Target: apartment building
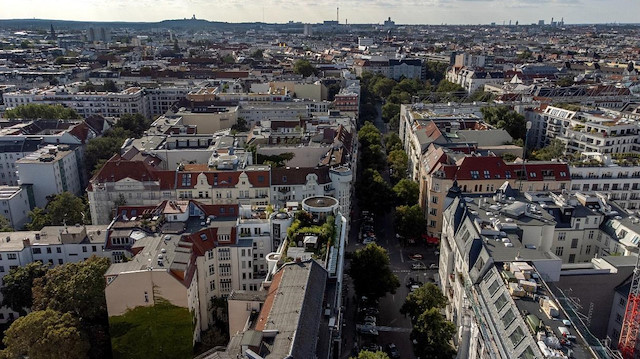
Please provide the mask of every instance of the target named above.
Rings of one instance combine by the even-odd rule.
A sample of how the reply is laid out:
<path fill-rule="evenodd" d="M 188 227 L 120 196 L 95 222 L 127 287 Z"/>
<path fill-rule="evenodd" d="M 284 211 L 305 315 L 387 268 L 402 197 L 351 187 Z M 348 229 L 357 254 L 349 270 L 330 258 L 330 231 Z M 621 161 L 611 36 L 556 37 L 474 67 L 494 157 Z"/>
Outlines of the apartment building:
<path fill-rule="evenodd" d="M 220 154 L 212 164 L 187 164 L 180 166 L 175 170 L 160 170 L 149 163 L 149 159 L 135 160 L 126 160 L 118 155 L 110 159 L 90 181 L 87 191 L 93 223 L 110 223 L 116 204 L 141 205 L 151 205 L 163 200 L 196 199 L 208 204 L 245 204 L 263 206 L 269 205 L 270 191 L 270 166 L 239 166 L 238 157 Z"/>
<path fill-rule="evenodd" d="M 82 183 L 78 167 L 78 160 L 76 156 L 76 152 L 66 145 L 47 145 L 27 155 L 16 161 L 16 169 L 18 173 L 18 183 L 21 185 L 27 185 L 33 187 L 33 194 L 35 205 L 38 207 L 44 208 L 48 202 L 47 196 L 68 192 L 77 195 L 82 194 Z"/>
<path fill-rule="evenodd" d="M 37 261 L 50 266 L 83 261 L 92 256 L 105 256 L 104 247 L 107 234 L 106 226 L 64 226 L 56 227 L 45 227 L 39 231 L 4 232 L 0 238 L 0 279 L 12 269 L 21 266 Z M 6 307 L 1 307 L 0 312 L 0 323 L 7 323 L 16 318 L 19 314 Z"/>
<path fill-rule="evenodd" d="M 0 214 L 9 221 L 11 227 L 18 230 L 22 229 L 24 225 L 28 220 L 28 213 L 35 206 L 30 195 L 31 188 L 27 187 L 9 186 L 4 185 L 0 187 Z"/>
<path fill-rule="evenodd" d="M 464 67 L 462 68 L 452 67 L 447 72 L 446 79 L 451 82 L 459 85 L 464 88 L 467 93 L 470 94 L 478 90 L 484 91 L 484 86 L 488 84 L 502 84 L 505 80 L 503 71 L 489 71 L 482 69 L 477 69 Z"/>
<path fill-rule="evenodd" d="M 100 115 L 104 117 L 119 117 L 125 114 L 131 114 L 140 113 L 146 117 L 150 117 L 144 102 L 144 90 L 139 87 L 131 87 L 119 92 L 83 92 L 77 91 L 70 87 L 60 86 L 42 89 L 35 89 L 27 91 L 9 92 L 3 94 L 3 99 L 7 108 L 12 108 L 22 105 L 31 103 L 52 104 L 59 104 L 73 109 L 82 117 L 87 118 L 96 115 Z"/>
<path fill-rule="evenodd" d="M 213 319 L 210 312 L 211 299 L 229 296 L 233 290 L 257 292 L 268 272 L 267 255 L 273 248 L 274 241 L 270 231 L 275 215 L 267 217 L 248 208 L 241 208 L 237 205 L 209 205 L 192 200 L 188 201 L 163 201 L 155 206 L 119 206 L 116 220 L 110 225 L 106 249 L 114 262 L 105 275 L 107 283 L 106 293 L 109 316 L 119 316 L 129 308 L 154 305 L 161 298 L 194 313 L 194 340 L 198 342 L 201 331 L 208 329 Z M 285 216 L 292 218 L 292 214 L 280 213 Z"/>
<path fill-rule="evenodd" d="M 424 209 L 427 225 L 427 229 L 430 236 L 438 237 L 441 233 L 447 192 L 456 184 L 463 193 L 476 194 L 492 194 L 507 182 L 511 187 L 526 191 L 561 191 L 570 187 L 569 167 L 565 164 L 556 162 L 505 162 L 501 157 L 493 156 L 477 156 L 454 152 L 432 145 L 423 157 L 419 182 L 419 204 Z"/>
<path fill-rule="evenodd" d="M 459 329 L 457 336 L 458 354 L 466 358 L 535 358 L 551 356 L 558 358 L 598 358 L 595 350 L 603 350 L 598 344 L 583 340 L 585 333 L 582 326 L 573 325 L 566 327 L 561 320 L 570 318 L 564 303 L 558 300 L 546 283 L 559 281 L 562 260 L 553 254 L 550 234 L 554 231 L 555 222 L 550 214 L 544 211 L 535 211 L 524 202 L 514 200 L 504 206 L 490 197 L 464 197 L 454 191 L 450 197 L 444 218 L 443 233 L 440 250 L 439 276 L 443 290 L 449 301 L 444 313 Z M 483 200 L 486 206 L 503 206 L 489 214 L 482 206 Z M 570 344 L 566 343 L 568 335 L 577 338 Z"/>
<path fill-rule="evenodd" d="M 587 112 L 566 110 L 558 107 L 549 106 L 542 110 L 538 110 L 532 118 L 535 121 L 541 122 L 545 131 L 540 131 L 544 138 L 534 140 L 546 144 L 554 139 L 558 139 L 566 145 L 566 153 L 598 152 L 603 154 L 616 153 L 627 153 L 637 151 L 638 131 L 634 120 L 624 118 L 619 113 L 611 111 L 595 111 Z"/>

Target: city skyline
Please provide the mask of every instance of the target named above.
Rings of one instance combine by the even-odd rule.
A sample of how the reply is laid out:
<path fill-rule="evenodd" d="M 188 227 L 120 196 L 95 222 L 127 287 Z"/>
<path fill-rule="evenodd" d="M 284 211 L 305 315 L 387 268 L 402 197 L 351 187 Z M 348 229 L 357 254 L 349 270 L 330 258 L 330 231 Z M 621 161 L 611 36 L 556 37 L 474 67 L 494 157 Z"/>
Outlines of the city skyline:
<path fill-rule="evenodd" d="M 340 23 L 381 23 L 390 16 L 397 24 L 470 24 L 507 23 L 531 24 L 543 19 L 547 25 L 553 17 L 556 22 L 563 18 L 566 24 L 595 23 L 637 23 L 636 15 L 640 10 L 640 2 L 633 0 L 506 0 L 409 0 L 400 5 L 383 0 L 350 0 L 318 2 L 304 0 L 293 3 L 284 3 L 271 0 L 256 1 L 249 4 L 240 0 L 221 0 L 212 5 L 203 0 L 144 0 L 133 3 L 123 0 L 104 2 L 93 0 L 79 2 L 71 0 L 57 0 L 55 8 L 47 0 L 24 0 L 19 7 L 6 0 L 0 0 L 0 6 L 4 9 L 0 17 L 4 19 L 29 19 L 33 18 L 54 20 L 151 22 L 173 19 L 191 18 L 194 14 L 198 19 L 226 22 L 254 22 L 285 23 L 289 21 L 309 23 L 317 23 L 327 20 L 336 20 L 338 15 Z M 335 11 L 339 7 L 339 16 Z"/>

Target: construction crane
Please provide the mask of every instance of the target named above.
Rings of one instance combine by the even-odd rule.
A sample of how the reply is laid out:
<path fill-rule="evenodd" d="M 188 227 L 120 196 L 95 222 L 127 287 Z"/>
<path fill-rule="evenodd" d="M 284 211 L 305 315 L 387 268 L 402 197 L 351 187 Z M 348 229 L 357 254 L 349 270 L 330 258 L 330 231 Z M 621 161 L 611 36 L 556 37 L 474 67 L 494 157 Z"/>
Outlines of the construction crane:
<path fill-rule="evenodd" d="M 638 337 L 640 333 L 640 255 L 636 262 L 627 302 L 624 318 L 619 339 L 618 348 L 624 359 L 636 359 L 640 353 L 635 350 L 638 343 Z"/>

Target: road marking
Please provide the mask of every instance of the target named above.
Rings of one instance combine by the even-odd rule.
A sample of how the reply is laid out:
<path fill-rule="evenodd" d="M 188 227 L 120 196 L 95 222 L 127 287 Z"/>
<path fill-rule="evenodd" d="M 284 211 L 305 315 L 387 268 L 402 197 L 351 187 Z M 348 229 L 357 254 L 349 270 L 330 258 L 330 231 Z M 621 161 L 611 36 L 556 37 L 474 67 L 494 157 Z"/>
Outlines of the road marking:
<path fill-rule="evenodd" d="M 402 263 L 403 263 L 405 262 L 403 252 L 401 248 L 400 251 L 400 258 Z"/>
<path fill-rule="evenodd" d="M 360 324 L 356 324 L 356 328 L 358 329 L 369 328 L 375 328 L 377 331 L 382 332 L 391 332 L 410 333 L 412 330 L 412 328 L 397 327 L 381 326 L 377 326 L 373 327 L 367 326 Z"/>

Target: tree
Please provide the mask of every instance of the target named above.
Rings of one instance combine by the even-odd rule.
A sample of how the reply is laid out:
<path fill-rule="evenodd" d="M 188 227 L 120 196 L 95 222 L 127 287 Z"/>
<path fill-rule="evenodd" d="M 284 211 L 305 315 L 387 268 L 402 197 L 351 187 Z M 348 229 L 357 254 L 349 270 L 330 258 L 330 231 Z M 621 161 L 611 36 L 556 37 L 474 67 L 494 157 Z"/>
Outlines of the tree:
<path fill-rule="evenodd" d="M 361 128 L 358 132 L 358 139 L 362 147 L 368 147 L 374 144 L 381 144 L 381 134 L 379 129 L 370 122 L 366 122 Z"/>
<path fill-rule="evenodd" d="M 232 125 L 231 128 L 232 131 L 241 132 L 245 132 L 249 131 L 248 123 L 247 122 L 244 118 L 240 117 L 239 117 L 236 122 L 236 124 Z"/>
<path fill-rule="evenodd" d="M 561 140 L 557 139 L 553 139 L 550 144 L 538 150 L 532 152 L 532 159 L 547 161 L 561 157 L 564 153 L 565 149 L 565 144 Z"/>
<path fill-rule="evenodd" d="M 263 59 L 263 50 L 261 49 L 256 49 L 251 55 L 251 57 L 257 60 Z"/>
<path fill-rule="evenodd" d="M 408 168 L 408 157 L 406 153 L 402 149 L 393 150 L 388 156 L 387 159 L 389 167 L 392 171 L 391 176 L 393 181 L 396 182 L 406 177 L 406 175 Z"/>
<path fill-rule="evenodd" d="M 103 86 L 104 91 L 111 92 L 118 92 L 118 89 L 114 81 L 112 80 L 105 80 Z"/>
<path fill-rule="evenodd" d="M 411 179 L 403 178 L 393 187 L 393 191 L 396 197 L 398 205 L 406 205 L 411 206 L 417 204 L 419 199 L 419 184 Z"/>
<path fill-rule="evenodd" d="M 385 149 L 386 147 L 387 154 L 395 150 L 402 150 L 402 143 L 397 133 L 393 132 L 391 132 L 384 136 Z"/>
<path fill-rule="evenodd" d="M 15 118 L 26 119 L 79 119 L 80 117 L 74 110 L 60 105 L 39 104 L 29 103 L 31 104 L 20 105 L 12 109 L 6 110 L 4 114 L 4 118 L 17 119 Z"/>
<path fill-rule="evenodd" d="M 416 204 L 412 206 L 402 206 L 396 207 L 394 222 L 396 230 L 399 234 L 406 238 L 420 238 L 426 229 L 426 224 L 422 210 L 419 205 Z"/>
<path fill-rule="evenodd" d="M 468 99 L 469 102 L 488 102 L 492 100 L 493 99 L 493 95 L 492 93 L 483 91 L 482 89 L 478 89 L 472 93 L 471 94 Z"/>
<path fill-rule="evenodd" d="M 338 81 L 327 86 L 327 100 L 330 101 L 334 101 L 336 95 L 340 92 L 341 88 L 341 85 Z"/>
<path fill-rule="evenodd" d="M 389 257 L 387 251 L 383 248 L 374 243 L 370 243 L 365 247 L 356 251 L 353 255 L 350 265 L 349 274 L 353 279 L 356 293 L 360 296 L 366 296 L 371 300 L 375 300 L 383 296 L 388 292 L 395 293 L 396 288 L 400 286 L 397 276 L 391 271 Z"/>
<path fill-rule="evenodd" d="M 230 54 L 226 54 L 222 59 L 223 63 L 227 64 L 231 64 L 235 63 L 235 61 L 234 57 Z"/>
<path fill-rule="evenodd" d="M 315 68 L 308 60 L 304 59 L 300 59 L 296 61 L 295 61 L 293 65 L 293 69 L 294 73 L 303 75 L 303 77 L 308 77 L 316 73 L 316 69 Z"/>
<path fill-rule="evenodd" d="M 5 217 L 1 215 L 0 216 L 0 232 L 13 232 L 14 230 L 11 226 L 11 224 L 9 220 Z"/>
<path fill-rule="evenodd" d="M 33 306 L 35 310 L 53 309 L 63 312 L 70 312 L 80 319 L 91 321 L 106 317 L 106 303 L 104 290 L 105 286 L 104 275 L 110 264 L 109 258 L 101 258 L 93 256 L 83 262 L 69 263 L 49 269 L 45 276 L 34 280 L 33 295 Z"/>
<path fill-rule="evenodd" d="M 3 277 L 3 285 L 0 289 L 2 296 L 2 305 L 8 307 L 17 312 L 22 316 L 27 315 L 27 310 L 31 308 L 33 303 L 32 292 L 33 283 L 34 279 L 39 278 L 45 275 L 48 267 L 44 265 L 40 261 L 32 262 L 24 266 L 19 266 L 10 270 L 8 274 Z"/>
<path fill-rule="evenodd" d="M 18 319 L 7 329 L 3 341 L 7 348 L 3 350 L 3 357 L 18 358 L 28 357 L 32 359 L 53 359 L 57 358 L 76 359 L 86 358 L 89 350 L 90 345 L 85 336 L 80 330 L 78 320 L 69 313 L 61 313 L 54 310 L 48 309 L 41 311 L 36 311 Z"/>
<path fill-rule="evenodd" d="M 420 315 L 429 309 L 434 308 L 440 309 L 445 307 L 447 303 L 447 299 L 436 285 L 432 283 L 426 283 L 407 296 L 405 302 L 400 309 L 400 312 L 405 315 L 409 315 L 413 323 L 416 323 Z"/>
<path fill-rule="evenodd" d="M 363 350 L 359 352 L 357 357 L 353 357 L 349 359 L 389 359 L 389 357 L 385 352 L 379 351 L 374 352 L 366 350 Z"/>
<path fill-rule="evenodd" d="M 458 92 L 465 91 L 464 88 L 457 84 L 446 80 L 441 80 L 438 85 L 436 89 L 436 92 L 442 93 L 449 92 Z"/>
<path fill-rule="evenodd" d="M 482 113 L 484 121 L 491 125 L 508 132 L 513 139 L 525 139 L 526 133 L 526 122 L 524 116 L 521 115 L 510 109 L 506 106 L 492 106 L 480 108 Z"/>
<path fill-rule="evenodd" d="M 439 309 L 434 307 L 425 311 L 419 315 L 412 331 L 410 337 L 414 341 L 414 352 L 418 357 L 422 358 L 451 359 L 455 353 L 454 349 L 450 346 L 450 341 L 453 337 L 456 331 L 455 325 L 444 318 Z"/>
<path fill-rule="evenodd" d="M 370 168 L 368 168 L 363 171 L 356 184 L 356 195 L 362 209 L 373 211 L 377 213 L 382 213 L 388 210 L 392 203 L 393 192 L 389 184 L 385 181 L 377 170 Z"/>
<path fill-rule="evenodd" d="M 149 127 L 151 125 L 151 121 L 138 112 L 134 114 L 123 114 L 119 119 L 115 127 L 120 128 L 124 130 L 129 132 L 132 136 L 136 138 L 140 138 Z"/>
<path fill-rule="evenodd" d="M 564 76 L 558 80 L 556 84 L 561 87 L 569 87 L 573 85 L 574 83 L 574 81 L 573 77 L 569 76 Z"/>
<path fill-rule="evenodd" d="M 25 229 L 32 231 L 39 231 L 44 227 L 50 225 L 50 220 L 43 208 L 36 207 L 28 213 L 28 218 L 29 216 L 30 222 L 25 225 Z"/>
<path fill-rule="evenodd" d="M 393 79 L 382 77 L 374 83 L 371 89 L 372 93 L 382 98 L 385 98 L 390 95 L 392 90 L 395 87 L 396 83 Z"/>
<path fill-rule="evenodd" d="M 392 118 L 400 113 L 400 105 L 394 103 L 388 102 L 382 106 L 382 118 L 385 123 L 388 123 Z"/>
<path fill-rule="evenodd" d="M 54 196 L 49 202 L 46 207 L 46 215 L 48 219 L 46 222 L 50 225 L 68 225 L 83 224 L 84 220 L 83 215 L 86 209 L 86 205 L 81 198 L 69 192 L 64 192 Z"/>

